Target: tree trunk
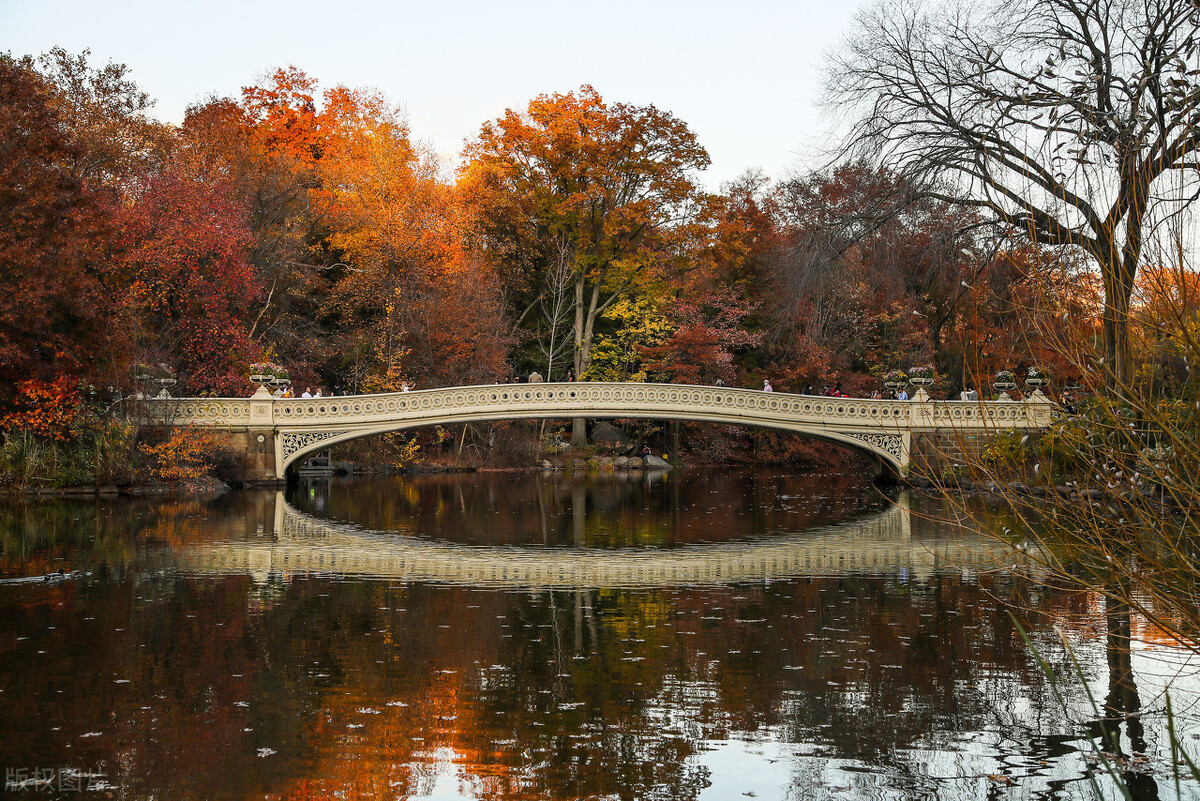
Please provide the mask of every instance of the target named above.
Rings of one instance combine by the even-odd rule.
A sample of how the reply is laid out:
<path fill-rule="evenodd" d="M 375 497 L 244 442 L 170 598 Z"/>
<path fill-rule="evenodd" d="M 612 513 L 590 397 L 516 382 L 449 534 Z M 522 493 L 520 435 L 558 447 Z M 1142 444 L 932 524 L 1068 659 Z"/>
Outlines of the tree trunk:
<path fill-rule="evenodd" d="M 1136 254 L 1127 251 L 1125 259 L 1118 257 L 1103 269 L 1105 299 L 1102 320 L 1102 329 L 1105 364 L 1104 369 L 1105 384 L 1112 391 L 1121 394 L 1130 391 L 1133 378 L 1133 365 L 1129 339 L 1131 297 L 1134 286 L 1135 267 L 1130 266 L 1130 259 L 1136 265 Z"/>
<path fill-rule="evenodd" d="M 575 283 L 575 324 L 574 339 L 575 343 L 574 364 L 576 380 L 582 380 L 590 366 L 595 319 L 597 315 L 600 288 L 598 284 L 592 288 L 590 299 L 586 297 L 586 274 L 581 270 L 576 272 Z M 588 444 L 585 418 L 574 418 L 572 425 L 571 444 L 573 448 L 585 448 Z"/>
<path fill-rule="evenodd" d="M 573 367 L 576 380 L 582 380 L 584 375 L 583 369 L 584 295 L 585 275 L 577 268 L 574 285 L 574 302 L 575 310 Z M 580 449 L 587 446 L 586 418 L 573 418 L 572 425 L 571 445 L 573 449 Z"/>
<path fill-rule="evenodd" d="M 585 448 L 588 444 L 588 440 L 586 430 L 586 418 L 574 418 L 572 421 L 572 429 L 571 444 L 572 448 Z"/>

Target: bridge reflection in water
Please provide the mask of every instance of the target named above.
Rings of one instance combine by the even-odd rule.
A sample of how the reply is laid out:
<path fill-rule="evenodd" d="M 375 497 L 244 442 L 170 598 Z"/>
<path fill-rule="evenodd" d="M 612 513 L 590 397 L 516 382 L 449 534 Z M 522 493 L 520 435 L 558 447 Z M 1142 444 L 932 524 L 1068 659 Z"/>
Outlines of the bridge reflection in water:
<path fill-rule="evenodd" d="M 282 575 L 338 575 L 474 586 L 555 589 L 697 586 L 769 581 L 810 575 L 905 572 L 918 579 L 946 567 L 994 568 L 1011 559 L 1012 551 L 1001 543 L 965 533 L 960 537 L 913 538 L 912 515 L 905 496 L 881 512 L 839 524 L 741 541 L 659 548 L 604 549 L 564 547 L 461 545 L 366 529 L 313 517 L 291 506 L 280 491 L 275 498 L 272 532 L 257 538 L 193 546 L 177 551 L 174 558 L 179 569 L 210 574 L 249 574 L 260 580 Z"/>

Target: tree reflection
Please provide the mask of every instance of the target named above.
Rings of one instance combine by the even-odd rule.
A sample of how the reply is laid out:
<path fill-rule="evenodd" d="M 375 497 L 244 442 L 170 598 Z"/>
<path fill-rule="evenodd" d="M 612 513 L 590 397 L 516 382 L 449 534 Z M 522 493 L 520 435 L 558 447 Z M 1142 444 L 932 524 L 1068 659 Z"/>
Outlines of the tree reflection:
<path fill-rule="evenodd" d="M 559 546 L 618 547 L 658 546 L 752 538 L 766 531 L 797 530 L 831 524 L 887 507 L 889 501 L 868 483 L 853 477 L 783 476 L 762 471 L 647 474 L 639 472 L 592 475 L 483 473 L 379 477 L 369 482 L 358 479 L 338 479 L 312 482 L 290 490 L 286 499 L 299 510 L 335 521 L 349 521 L 370 530 L 389 531 L 465 544 L 538 544 Z"/>
<path fill-rule="evenodd" d="M 1093 737 L 1099 739 L 1103 750 L 1120 769 L 1130 797 L 1136 801 L 1156 801 L 1159 797 L 1157 782 L 1144 768 L 1139 769 L 1139 763 L 1144 765 L 1147 748 L 1141 714 L 1141 704 L 1132 663 L 1131 610 L 1129 604 L 1117 599 L 1129 597 L 1127 587 L 1123 591 L 1107 593 L 1105 601 L 1106 647 L 1109 687 L 1103 706 L 1103 717 L 1093 722 L 1090 728 Z M 1123 723 L 1128 740 L 1129 752 L 1123 746 L 1121 728 Z"/>

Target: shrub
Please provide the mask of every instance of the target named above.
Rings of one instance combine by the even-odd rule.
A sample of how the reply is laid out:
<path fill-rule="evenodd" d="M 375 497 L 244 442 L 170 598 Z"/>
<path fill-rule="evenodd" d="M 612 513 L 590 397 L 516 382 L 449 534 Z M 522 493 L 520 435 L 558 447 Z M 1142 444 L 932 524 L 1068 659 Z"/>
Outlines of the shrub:
<path fill-rule="evenodd" d="M 152 477 L 163 482 L 172 483 L 197 479 L 209 473 L 215 465 L 224 459 L 224 446 L 212 433 L 183 429 L 172 429 L 162 441 L 156 444 L 144 443 L 138 448 L 148 461 L 148 470 Z"/>
<path fill-rule="evenodd" d="M 982 458 L 986 464 L 1003 473 L 1012 473 L 1023 467 L 1029 458 L 1029 451 L 1026 445 L 1028 437 L 1023 431 L 1009 431 L 996 434 L 988 445 L 983 449 Z"/>
<path fill-rule="evenodd" d="M 26 429 L 5 433 L 3 443 L 0 447 L 0 475 L 5 483 L 27 486 L 33 482 L 43 467 L 47 456 L 47 450 L 43 442 Z"/>

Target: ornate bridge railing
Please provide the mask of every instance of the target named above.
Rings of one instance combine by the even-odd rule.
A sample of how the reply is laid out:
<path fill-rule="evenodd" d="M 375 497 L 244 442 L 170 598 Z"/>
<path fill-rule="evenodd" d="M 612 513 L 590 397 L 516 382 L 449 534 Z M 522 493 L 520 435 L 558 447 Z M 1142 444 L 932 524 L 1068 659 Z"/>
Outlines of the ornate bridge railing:
<path fill-rule="evenodd" d="M 144 412 L 150 424 L 191 426 L 257 433 L 260 444 L 273 437 L 276 477 L 282 477 L 287 466 L 312 451 L 355 438 L 420 426 L 490 420 L 591 417 L 596 418 L 643 418 L 705 422 L 775 428 L 830 440 L 873 453 L 903 474 L 911 460 L 912 434 L 926 432 L 992 432 L 1005 429 L 1039 429 L 1050 424 L 1056 407 L 1038 392 L 1025 402 L 966 402 L 929 400 L 922 391 L 911 401 L 819 397 L 733 388 L 668 384 L 570 382 L 456 387 L 408 392 L 309 399 L 273 398 L 264 393 L 246 399 L 214 398 L 157 399 L 145 402 Z"/>

